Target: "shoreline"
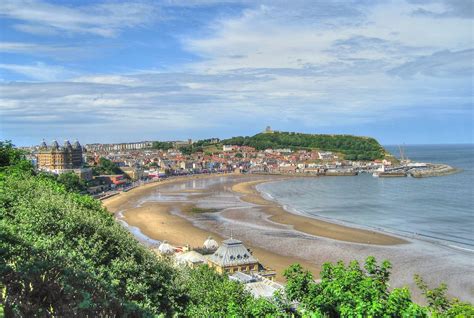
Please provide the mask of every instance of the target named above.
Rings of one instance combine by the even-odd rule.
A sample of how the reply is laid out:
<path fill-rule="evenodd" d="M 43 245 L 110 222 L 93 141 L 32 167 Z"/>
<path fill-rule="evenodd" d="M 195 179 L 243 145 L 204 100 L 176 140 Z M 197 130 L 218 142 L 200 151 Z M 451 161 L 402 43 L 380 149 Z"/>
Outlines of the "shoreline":
<path fill-rule="evenodd" d="M 270 182 L 269 180 L 259 180 L 247 182 L 239 183 L 232 187 L 233 191 L 241 194 L 244 201 L 262 206 L 265 212 L 270 215 L 270 220 L 280 224 L 289 225 L 298 231 L 307 234 L 346 242 L 375 245 L 391 245 L 406 244 L 410 242 L 397 236 L 370 229 L 364 229 L 354 226 L 354 227 L 333 222 L 297 214 L 288 211 L 276 201 L 266 199 L 256 188 L 256 186 L 263 183 Z"/>
<path fill-rule="evenodd" d="M 191 180 L 207 179 L 212 178 L 231 176 L 240 176 L 240 174 L 230 173 L 224 174 L 208 174 L 190 175 L 174 177 L 165 179 L 162 182 L 160 178 L 158 181 L 152 182 L 132 188 L 128 191 L 118 193 L 112 196 L 101 199 L 102 205 L 109 210 L 109 208 L 116 209 L 116 207 L 126 202 L 126 198 L 142 195 L 148 190 L 152 189 L 159 186 L 172 184 L 180 182 L 185 182 Z M 118 211 L 109 211 L 114 214 Z"/>
<path fill-rule="evenodd" d="M 196 180 L 224 177 L 232 178 L 233 183 L 231 190 L 243 201 L 261 208 L 262 212 L 268 216 L 268 220 L 282 226 L 289 227 L 306 235 L 318 236 L 324 239 L 330 239 L 348 243 L 355 243 L 378 246 L 404 244 L 408 242 L 396 237 L 392 237 L 381 233 L 340 225 L 290 213 L 276 202 L 267 200 L 254 188 L 257 184 L 288 179 L 274 176 L 248 181 L 244 181 L 250 176 L 238 174 L 226 174 L 222 175 L 204 175 L 181 177 L 147 184 L 103 200 L 103 206 L 119 220 L 126 223 L 127 227 L 136 227 L 142 235 L 152 240 L 159 241 L 166 240 L 176 246 L 183 246 L 187 244 L 193 247 L 199 247 L 209 235 L 220 241 L 226 238 L 219 234 L 217 229 L 202 229 L 182 215 L 196 216 L 195 213 L 185 212 L 190 210 L 196 205 L 186 202 L 149 202 L 139 203 L 140 199 L 156 189 Z M 277 271 L 277 281 L 284 282 L 283 271 L 292 264 L 299 263 L 312 272 L 315 277 L 319 277 L 320 265 L 298 257 L 286 255 L 269 250 L 242 240 L 252 250 L 261 263 Z M 190 191 L 178 190 L 177 193 L 193 193 Z M 205 189 L 203 194 L 211 190 Z"/>
<path fill-rule="evenodd" d="M 410 242 L 393 234 L 387 234 L 377 230 L 359 228 L 355 226 L 341 224 L 327 220 L 323 220 L 293 213 L 288 211 L 276 201 L 266 199 L 261 192 L 256 189 L 257 185 L 268 182 L 283 181 L 292 177 L 273 176 L 266 179 L 260 179 L 236 183 L 232 185 L 232 191 L 238 194 L 243 201 L 260 206 L 269 216 L 270 220 L 281 225 L 288 225 L 305 234 L 347 242 L 374 245 L 391 245 L 406 244 Z M 207 175 L 201 175 L 185 176 L 146 184 L 104 199 L 102 201 L 104 208 L 116 210 L 111 212 L 116 214 L 118 206 L 122 204 L 130 196 L 134 197 L 142 195 L 145 191 L 156 187 L 194 180 L 224 177 L 244 178 L 249 175 L 231 173 L 227 174 Z M 168 205 L 163 202 L 159 202 L 160 205 Z"/>
<path fill-rule="evenodd" d="M 217 233 L 217 231 L 211 231 L 200 228 L 187 219 L 174 213 L 174 209 L 185 211 L 194 205 L 186 203 L 166 202 L 146 202 L 137 207 L 130 206 L 130 200 L 135 200 L 139 197 L 146 195 L 146 192 L 157 187 L 195 180 L 230 176 L 233 178 L 245 177 L 245 175 L 233 174 L 227 174 L 225 175 L 209 175 L 200 177 L 196 176 L 187 177 L 148 184 L 103 200 L 103 206 L 119 220 L 125 223 L 129 231 L 132 226 L 140 231 L 140 236 L 144 236 L 154 241 L 162 241 L 166 240 L 175 246 L 183 246 L 187 244 L 193 247 L 200 247 L 207 238 L 211 236 L 221 242 L 227 238 Z M 277 272 L 276 280 L 283 283 L 285 280 L 283 276 L 283 271 L 291 265 L 295 263 L 299 263 L 312 272 L 317 278 L 319 275 L 320 267 L 304 259 L 296 257 L 288 257 L 268 250 L 244 241 L 247 247 L 249 247 L 260 262 L 267 266 L 269 266 Z"/>
<path fill-rule="evenodd" d="M 254 255 L 263 264 L 277 271 L 276 281 L 284 283 L 283 271 L 292 264 L 299 263 L 317 278 L 324 263 L 341 261 L 347 264 L 356 259 L 361 265 L 368 256 L 374 256 L 379 261 L 390 260 L 392 267 L 390 283 L 392 287 L 409 287 L 416 302 L 424 303 L 424 298 L 413 280 L 415 274 L 421 275 L 430 287 L 435 287 L 442 283 L 448 283 L 448 295 L 467 301 L 474 299 L 474 289 L 472 281 L 465 279 L 474 275 L 472 264 L 472 254 L 413 237 L 407 237 L 407 244 L 388 244 L 382 245 L 350 242 L 351 236 L 347 241 L 306 234 L 291 225 L 278 222 L 278 212 L 286 219 L 296 217 L 303 222 L 307 218 L 288 212 L 274 202 L 264 199 L 254 187 L 259 183 L 290 179 L 281 177 L 259 177 L 237 174 L 226 174 L 222 175 L 204 175 L 181 177 L 145 185 L 107 199 L 103 201 L 103 206 L 115 215 L 118 222 L 123 223 L 138 240 L 152 249 L 156 244 L 153 240 L 159 241 L 168 240 L 174 245 L 181 246 L 188 244 L 194 247 L 200 247 L 208 236 L 214 237 L 218 242 L 229 237 L 231 233 L 253 251 Z M 364 233 L 354 228 L 340 225 L 340 229 L 349 229 L 357 234 Z M 396 236 L 385 235 L 390 239 L 400 239 Z M 277 213 L 276 221 L 271 219 Z"/>

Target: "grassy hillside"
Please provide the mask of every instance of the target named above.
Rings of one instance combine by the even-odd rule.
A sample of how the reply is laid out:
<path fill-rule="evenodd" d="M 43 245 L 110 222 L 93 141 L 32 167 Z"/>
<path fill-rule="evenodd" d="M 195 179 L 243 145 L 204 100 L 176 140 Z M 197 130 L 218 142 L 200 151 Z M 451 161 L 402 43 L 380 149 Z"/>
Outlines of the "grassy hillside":
<path fill-rule="evenodd" d="M 249 137 L 235 137 L 221 141 L 222 144 L 238 145 L 242 145 L 254 147 L 259 150 L 270 148 L 313 149 L 342 153 L 347 160 L 368 160 L 381 159 L 386 156 L 386 151 L 374 138 L 353 136 L 351 135 L 332 135 L 308 134 L 289 132 L 275 132 L 273 133 L 262 133 Z"/>

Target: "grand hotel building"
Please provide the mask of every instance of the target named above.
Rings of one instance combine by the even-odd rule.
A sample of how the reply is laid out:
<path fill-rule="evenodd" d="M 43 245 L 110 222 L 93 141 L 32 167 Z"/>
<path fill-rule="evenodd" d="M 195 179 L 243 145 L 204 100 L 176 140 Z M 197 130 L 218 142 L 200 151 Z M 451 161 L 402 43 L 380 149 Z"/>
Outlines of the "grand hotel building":
<path fill-rule="evenodd" d="M 69 141 L 65 141 L 62 147 L 55 141 L 49 146 L 43 141 L 40 146 L 37 153 L 37 165 L 38 169 L 43 170 L 58 172 L 69 169 L 78 169 L 83 167 L 83 149 L 79 142 L 75 141 L 72 145 Z"/>

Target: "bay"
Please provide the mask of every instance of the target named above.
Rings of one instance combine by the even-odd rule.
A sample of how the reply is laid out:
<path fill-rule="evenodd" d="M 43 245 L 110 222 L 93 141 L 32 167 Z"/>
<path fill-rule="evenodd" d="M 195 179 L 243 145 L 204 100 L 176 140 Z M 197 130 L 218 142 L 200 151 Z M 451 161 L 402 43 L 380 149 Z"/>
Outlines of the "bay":
<path fill-rule="evenodd" d="M 258 186 L 258 190 L 275 200 L 291 212 L 353 225 L 377 229 L 402 235 L 436 241 L 448 245 L 474 250 L 474 145 L 404 145 L 405 155 L 415 162 L 445 163 L 460 169 L 460 173 L 447 176 L 426 178 L 374 178 L 368 174 L 350 177 L 297 178 L 280 182 L 265 183 Z M 386 146 L 385 148 L 398 156 L 398 146 Z"/>

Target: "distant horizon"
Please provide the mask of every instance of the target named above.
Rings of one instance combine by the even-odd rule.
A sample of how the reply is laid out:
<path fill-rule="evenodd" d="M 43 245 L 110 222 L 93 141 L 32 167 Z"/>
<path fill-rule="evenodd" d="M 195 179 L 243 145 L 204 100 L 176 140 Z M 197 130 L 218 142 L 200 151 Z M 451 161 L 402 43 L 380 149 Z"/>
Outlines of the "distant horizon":
<path fill-rule="evenodd" d="M 382 144 L 433 144 L 474 143 L 473 81 L 474 73 L 472 31 L 474 27 L 474 3 L 468 0 L 318 1 L 220 0 L 198 1 L 139 0 L 134 1 L 100 0 L 67 1 L 51 0 L 5 0 L 0 3 L 0 139 L 27 145 L 40 141 L 73 137 L 86 142 L 125 142 L 142 139 L 160 140 L 193 138 L 201 139 L 214 134 L 223 137 L 253 134 L 268 125 L 284 131 L 348 134 L 372 136 Z"/>

